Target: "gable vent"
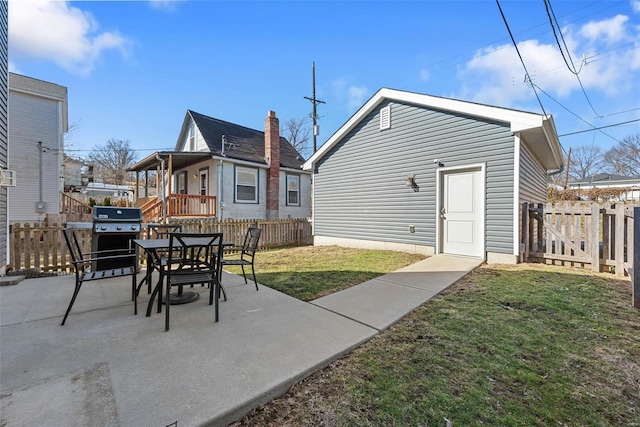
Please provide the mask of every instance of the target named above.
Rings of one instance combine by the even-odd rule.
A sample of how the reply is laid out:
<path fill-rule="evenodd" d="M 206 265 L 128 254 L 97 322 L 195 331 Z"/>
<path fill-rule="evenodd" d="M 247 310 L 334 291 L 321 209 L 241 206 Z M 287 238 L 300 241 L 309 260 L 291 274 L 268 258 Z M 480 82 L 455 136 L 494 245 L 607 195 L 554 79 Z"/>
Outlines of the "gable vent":
<path fill-rule="evenodd" d="M 390 105 L 386 107 L 381 109 L 380 112 L 380 130 L 390 129 L 391 125 L 391 112 Z"/>

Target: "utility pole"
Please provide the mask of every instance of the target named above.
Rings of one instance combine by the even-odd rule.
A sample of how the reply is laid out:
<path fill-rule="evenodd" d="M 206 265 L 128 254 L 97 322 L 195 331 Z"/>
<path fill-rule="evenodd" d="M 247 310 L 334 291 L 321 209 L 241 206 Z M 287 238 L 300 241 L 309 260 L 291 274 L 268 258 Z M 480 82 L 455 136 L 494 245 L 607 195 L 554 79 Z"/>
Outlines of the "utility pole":
<path fill-rule="evenodd" d="M 564 190 L 566 190 L 568 186 L 569 173 L 571 158 L 571 148 L 570 146 L 569 151 L 567 157 L 566 171 L 565 175 L 564 186 L 563 185 Z"/>
<path fill-rule="evenodd" d="M 317 123 L 318 116 L 317 115 L 317 104 L 325 104 L 325 102 L 321 100 L 316 99 L 315 82 L 315 61 L 312 64 L 312 98 L 304 97 L 312 102 L 313 106 L 312 112 L 313 126 L 313 153 L 317 152 L 317 136 L 319 133 L 319 129 Z"/>

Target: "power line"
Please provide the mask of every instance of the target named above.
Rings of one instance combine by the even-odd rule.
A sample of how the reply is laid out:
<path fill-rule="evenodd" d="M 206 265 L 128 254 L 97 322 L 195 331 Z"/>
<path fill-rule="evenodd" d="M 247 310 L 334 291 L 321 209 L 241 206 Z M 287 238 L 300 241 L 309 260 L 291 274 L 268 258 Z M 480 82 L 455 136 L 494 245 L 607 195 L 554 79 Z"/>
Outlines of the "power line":
<path fill-rule="evenodd" d="M 624 3 L 622 0 L 618 2 L 613 2 L 605 7 L 567 22 L 569 25 L 580 21 L 590 16 L 595 15 L 609 9 Z M 430 69 L 433 67 L 461 57 L 464 57 L 469 54 L 473 54 L 477 53 L 479 49 L 474 49 L 443 59 L 427 65 L 426 67 Z M 595 1 L 571 11 L 561 16 L 567 16 L 573 14 L 597 4 L 602 3 L 601 1 Z M 524 30 L 520 31 L 514 34 L 519 35 L 543 26 L 547 24 L 542 23 L 528 28 Z M 445 65 L 434 71 L 444 70 L 451 67 L 467 62 L 466 59 L 449 65 Z M 481 57 L 486 56 L 503 49 L 505 46 L 477 55 L 473 57 Z M 485 47 L 493 46 L 494 44 L 499 43 L 508 38 L 506 37 L 485 45 Z M 544 31 L 533 35 L 530 37 L 537 37 L 548 33 L 548 29 Z"/>
<path fill-rule="evenodd" d="M 606 128 L 619 126 L 623 125 L 640 121 L 640 119 L 635 119 L 633 120 L 627 121 L 609 125 L 597 127 L 590 129 L 583 130 L 569 133 L 561 134 L 563 135 L 557 135 L 560 137 L 573 135 L 582 133 L 591 132 L 595 130 L 598 130 Z"/>
<path fill-rule="evenodd" d="M 590 123 L 585 120 L 569 109 L 551 96 L 538 86 L 532 83 L 535 86 L 543 93 L 548 97 L 559 105 L 568 112 L 573 115 L 580 120 L 588 125 L 593 129 L 591 130 L 596 130 L 619 143 L 621 143 L 621 141 L 597 128 Z"/>
<path fill-rule="evenodd" d="M 555 39 L 562 57 L 569 71 L 576 76 L 582 91 L 589 105 L 596 116 L 600 117 L 600 114 L 596 112 L 591 101 L 588 96 L 579 75 L 582 68 L 582 64 L 579 71 L 577 70 L 571 56 L 570 51 L 567 46 L 563 36 L 562 31 L 559 25 L 551 4 L 551 0 L 544 0 L 545 8 L 553 33 Z M 556 31 L 556 27 L 558 27 L 558 31 L 568 58 L 571 63 L 571 67 L 570 67 L 559 40 Z"/>
<path fill-rule="evenodd" d="M 498 7 L 510 37 L 525 71 L 526 80 L 530 83 L 536 97 L 540 105 L 545 116 L 548 116 L 540 99 L 533 83 L 530 78 L 530 75 L 527 69 L 519 50 L 516 42 L 509 26 L 506 18 L 500 5 L 499 0 L 495 0 Z"/>

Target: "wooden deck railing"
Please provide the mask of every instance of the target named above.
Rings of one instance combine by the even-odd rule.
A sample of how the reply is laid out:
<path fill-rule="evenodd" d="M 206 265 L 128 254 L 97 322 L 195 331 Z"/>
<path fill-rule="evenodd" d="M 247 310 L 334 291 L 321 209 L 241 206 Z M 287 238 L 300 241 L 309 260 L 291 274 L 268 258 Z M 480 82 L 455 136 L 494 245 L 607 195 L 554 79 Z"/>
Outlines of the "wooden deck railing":
<path fill-rule="evenodd" d="M 172 194 L 166 200 L 166 218 L 193 217 L 216 217 L 216 196 L 207 196 L 183 194 Z M 164 220 L 162 213 L 162 201 L 159 199 L 153 199 L 144 204 L 141 208 L 144 222 L 159 222 Z"/>
<path fill-rule="evenodd" d="M 66 214 L 92 214 L 92 208 L 91 206 L 76 199 L 72 197 L 65 193 L 61 192 L 61 213 Z"/>

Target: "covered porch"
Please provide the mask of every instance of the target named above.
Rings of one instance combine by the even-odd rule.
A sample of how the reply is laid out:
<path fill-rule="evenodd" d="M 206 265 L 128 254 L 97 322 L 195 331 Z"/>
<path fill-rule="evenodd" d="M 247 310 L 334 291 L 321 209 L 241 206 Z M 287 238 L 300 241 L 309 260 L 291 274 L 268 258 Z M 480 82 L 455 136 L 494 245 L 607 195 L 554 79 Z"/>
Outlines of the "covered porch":
<path fill-rule="evenodd" d="M 169 218 L 186 217 L 216 217 L 218 211 L 216 195 L 204 194 L 208 191 L 199 191 L 200 194 L 186 194 L 186 186 L 183 186 L 184 192 L 176 191 L 174 183 L 174 174 L 189 167 L 212 159 L 211 153 L 205 152 L 187 152 L 161 151 L 152 154 L 130 167 L 128 171 L 135 172 L 136 191 L 135 198 L 135 206 L 142 208 L 143 222 L 162 222 Z M 151 182 L 155 182 L 155 186 L 158 190 L 156 196 L 150 196 L 149 186 Z"/>

